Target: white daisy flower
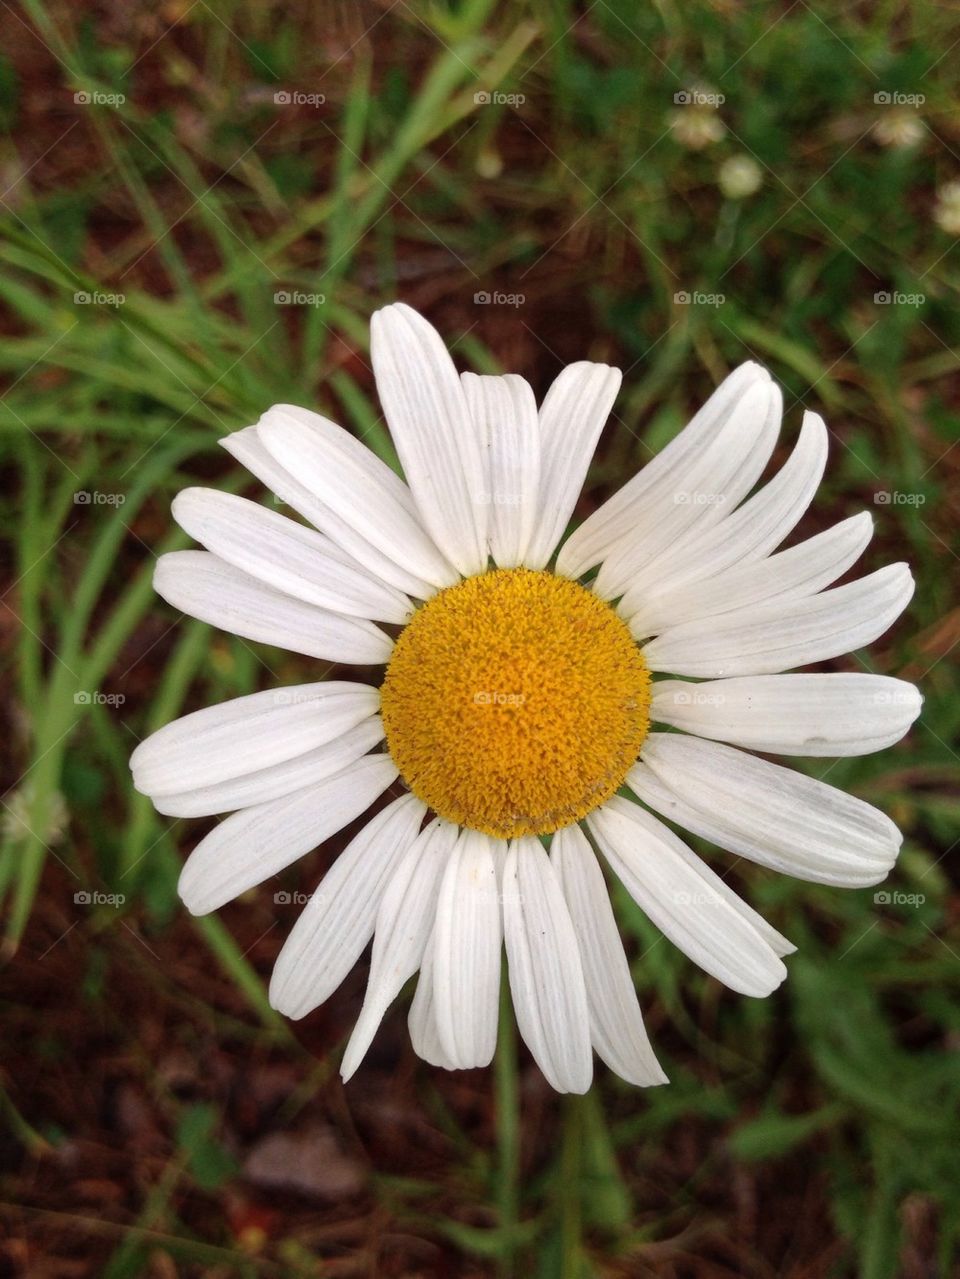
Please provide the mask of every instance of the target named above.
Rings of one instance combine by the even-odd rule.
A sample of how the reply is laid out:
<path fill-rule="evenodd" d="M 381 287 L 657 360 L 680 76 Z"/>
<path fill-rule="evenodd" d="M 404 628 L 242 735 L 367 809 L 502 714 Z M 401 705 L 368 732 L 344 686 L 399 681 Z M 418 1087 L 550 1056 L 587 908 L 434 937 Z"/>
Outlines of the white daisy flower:
<path fill-rule="evenodd" d="M 873 137 L 880 145 L 897 149 L 903 149 L 915 146 L 922 142 L 926 133 L 926 128 L 921 118 L 914 109 L 906 108 L 893 108 L 874 124 L 872 129 Z"/>
<path fill-rule="evenodd" d="M 763 174 L 759 164 L 749 155 L 740 153 L 727 158 L 720 166 L 718 172 L 718 184 L 724 197 L 733 200 L 740 200 L 748 198 L 759 190 L 763 183 Z"/>
<path fill-rule="evenodd" d="M 622 1078 L 642 1086 L 666 1081 L 649 1043 L 601 868 L 603 860 L 657 927 L 706 972 L 742 994 L 765 997 L 783 981 L 790 945 L 663 823 L 662 817 L 738 855 L 802 879 L 852 888 L 879 883 L 894 864 L 902 837 L 882 811 L 810 777 L 746 752 L 835 757 L 876 751 L 900 739 L 921 709 L 918 691 L 900 680 L 866 673 L 786 674 L 871 643 L 901 614 L 914 589 L 908 566 L 896 563 L 838 588 L 831 584 L 857 560 L 872 534 L 866 512 L 779 551 L 811 502 L 825 466 L 828 433 L 820 416 L 807 412 L 790 458 L 751 496 L 779 434 L 782 396 L 763 368 L 749 362 L 728 376 L 688 426 L 645 468 L 561 542 L 621 379 L 617 369 L 582 361 L 561 372 L 539 408 L 522 377 L 458 375 L 438 334 L 418 313 L 399 303 L 373 316 L 372 351 L 377 385 L 407 483 L 344 430 L 311 411 L 281 404 L 223 442 L 228 451 L 307 521 L 301 525 L 242 497 L 190 488 L 174 500 L 175 519 L 206 548 L 163 555 L 156 568 L 156 590 L 177 609 L 243 637 L 332 663 L 387 667 L 381 685 L 324 681 L 254 694 L 184 716 L 144 741 L 131 758 L 135 783 L 165 815 L 196 818 L 232 811 L 188 856 L 178 887 L 189 910 L 203 915 L 268 879 L 351 823 L 392 786 L 397 792 L 337 857 L 282 948 L 269 989 L 272 1005 L 293 1019 L 303 1017 L 333 993 L 373 939 L 367 994 L 341 1066 L 345 1079 L 356 1071 L 391 1001 L 419 970 L 408 1023 L 416 1052 L 447 1069 L 485 1066 L 495 1051 L 502 947 L 519 1029 L 546 1078 L 559 1091 L 584 1092 L 592 1081 L 592 1049 Z"/>

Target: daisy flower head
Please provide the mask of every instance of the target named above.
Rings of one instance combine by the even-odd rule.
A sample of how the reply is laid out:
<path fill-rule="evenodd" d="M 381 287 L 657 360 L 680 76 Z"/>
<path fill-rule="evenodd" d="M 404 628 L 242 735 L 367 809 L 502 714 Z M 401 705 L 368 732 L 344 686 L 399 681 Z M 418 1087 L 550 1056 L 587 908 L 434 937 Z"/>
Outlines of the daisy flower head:
<path fill-rule="evenodd" d="M 720 166 L 718 172 L 718 184 L 722 193 L 727 199 L 736 200 L 747 199 L 758 191 L 763 183 L 763 175 L 759 164 L 748 154 L 738 154 L 727 158 Z"/>
<path fill-rule="evenodd" d="M 674 833 L 675 825 L 755 863 L 815 882 L 855 888 L 880 882 L 895 862 L 902 836 L 883 812 L 816 779 L 751 753 L 839 757 L 876 751 L 900 739 L 920 711 L 919 692 L 902 680 L 866 673 L 788 673 L 851 652 L 881 636 L 909 602 L 914 584 L 904 563 L 834 586 L 868 545 L 873 523 L 866 512 L 780 550 L 812 501 L 826 463 L 827 429 L 808 412 L 787 461 L 757 488 L 780 433 L 781 394 L 763 367 L 748 362 L 729 375 L 676 439 L 565 538 L 596 443 L 621 385 L 618 370 L 584 361 L 563 369 L 539 406 L 523 377 L 459 375 L 438 333 L 411 307 L 395 303 L 372 317 L 372 356 L 377 388 L 406 481 L 343 429 L 310 410 L 278 404 L 222 445 L 305 521 L 301 523 L 240 497 L 194 487 L 175 498 L 173 516 L 203 547 L 160 557 L 155 588 L 174 607 L 237 635 L 323 661 L 378 669 L 374 683 L 326 680 L 257 693 L 189 714 L 151 735 L 132 755 L 133 780 L 162 813 L 183 818 L 229 813 L 189 854 L 178 889 L 189 910 L 202 915 L 265 882 L 392 793 L 334 862 L 285 941 L 270 983 L 271 1004 L 291 1018 L 305 1017 L 336 989 L 373 939 L 367 994 L 341 1064 L 345 1079 L 355 1073 L 386 1011 L 408 979 L 419 973 L 408 1022 L 418 1055 L 448 1069 L 487 1065 L 495 1050 L 502 951 L 519 1030 L 546 1078 L 558 1091 L 585 1092 L 592 1079 L 592 1052 L 632 1084 L 666 1082 L 649 1042 L 606 887 L 604 862 L 660 931 L 706 972 L 743 995 L 767 996 L 787 975 L 782 958 L 795 949 Z"/>
<path fill-rule="evenodd" d="M 922 119 L 914 109 L 906 107 L 893 109 L 875 123 L 872 130 L 874 139 L 882 146 L 898 149 L 904 149 L 916 146 L 923 141 L 926 130 Z"/>

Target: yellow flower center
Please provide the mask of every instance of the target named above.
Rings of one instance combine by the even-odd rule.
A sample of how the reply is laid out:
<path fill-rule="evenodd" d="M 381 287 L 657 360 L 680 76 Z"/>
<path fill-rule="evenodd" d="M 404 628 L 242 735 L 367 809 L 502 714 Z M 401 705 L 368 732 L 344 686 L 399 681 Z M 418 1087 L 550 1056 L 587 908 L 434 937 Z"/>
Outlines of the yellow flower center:
<path fill-rule="evenodd" d="M 548 833 L 577 821 L 616 793 L 635 760 L 649 727 L 650 675 L 628 628 L 607 603 L 577 583 L 548 572 L 519 568 L 481 573 L 439 593 L 419 609 L 397 640 L 380 694 L 388 749 L 409 789 L 444 819 L 503 839 Z"/>

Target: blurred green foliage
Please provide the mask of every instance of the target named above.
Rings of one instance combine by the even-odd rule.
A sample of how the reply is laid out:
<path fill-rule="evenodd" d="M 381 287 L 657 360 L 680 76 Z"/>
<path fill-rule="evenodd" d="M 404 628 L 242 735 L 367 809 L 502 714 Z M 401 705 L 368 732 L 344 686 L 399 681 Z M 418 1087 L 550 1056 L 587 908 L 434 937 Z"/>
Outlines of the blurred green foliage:
<path fill-rule="evenodd" d="M 302 659 L 250 647 L 172 614 L 151 593 L 153 556 L 186 543 L 167 513 L 174 492 L 197 481 L 256 492 L 215 443 L 277 401 L 308 403 L 345 423 L 393 463 L 367 365 L 367 316 L 395 295 L 419 305 L 456 343 L 461 365 L 522 371 L 541 393 L 562 362 L 590 355 L 622 365 L 625 388 L 591 476 L 590 502 L 621 482 L 667 440 L 729 366 L 758 357 L 785 386 L 789 441 L 804 405 L 826 415 L 833 453 L 810 529 L 870 506 L 878 528 L 864 568 L 907 557 L 920 583 L 907 618 L 858 664 L 920 681 L 928 703 L 910 738 L 888 752 L 812 770 L 885 808 L 907 833 L 888 899 L 791 883 L 754 869 L 733 879 L 798 947 L 785 988 L 762 1004 L 725 995 L 674 951 L 621 892 L 616 899 L 642 1000 L 672 1086 L 635 1094 L 604 1074 L 589 1098 L 546 1104 L 549 1157 L 533 1158 L 511 1035 L 475 1092 L 496 1100 L 494 1132 L 465 1131 L 444 1081 L 422 1068 L 417 1102 L 451 1146 L 449 1176 L 408 1169 L 375 1179 L 375 1205 L 400 1230 L 438 1241 L 463 1271 L 562 1275 L 668 1273 L 782 1273 L 796 1223 L 777 1197 L 800 1178 L 820 1219 L 797 1243 L 807 1274 L 948 1274 L 960 1232 L 958 1043 L 960 954 L 947 873 L 960 815 L 955 603 L 960 227 L 938 225 L 937 191 L 960 176 L 960 124 L 954 72 L 958 16 L 933 3 L 735 8 L 728 4 L 430 4 L 363 9 L 186 4 L 97 15 L 28 0 L 0 60 L 2 149 L 0 422 L 9 564 L 4 702 L 11 719 L 0 877 L 14 1003 L 19 973 L 77 921 L 77 997 L 89 1011 L 109 1004 L 118 966 L 161 959 L 142 989 L 174 1007 L 175 885 L 186 835 L 130 789 L 126 760 L 137 739 L 187 709 L 307 675 Z M 219 1141 L 214 1103 L 170 1106 L 170 1162 L 131 1206 L 120 1234 L 96 1234 L 114 1275 L 139 1274 L 151 1247 L 210 1273 L 314 1274 L 311 1249 L 289 1233 L 252 1258 L 215 1210 L 209 1232 L 183 1224 L 182 1203 L 234 1183 L 237 1163 Z M 209 953 L 246 1006 L 194 1012 L 254 1054 L 277 1050 L 303 1072 L 303 1106 L 341 1050 L 334 1037 L 316 1065 L 266 1005 L 261 963 L 216 918 L 196 921 L 198 967 Z M 4 1111 L 16 1147 L 33 1154 L 64 1141 L 63 1122 L 37 1110 L 11 1062 Z M 723 1248 L 726 1183 L 760 1185 L 771 1226 Z M 16 1023 L 17 1065 L 57 1072 L 56 1040 Z M 724 195 L 720 166 L 737 157 L 754 162 L 756 191 Z M 121 908 L 61 905 L 75 890 L 124 895 Z M 522 296 L 515 306 L 475 306 L 479 290 Z M 317 305 L 276 305 L 277 292 L 323 295 Z M 719 137 L 691 147 L 697 111 Z M 719 107 L 674 101 L 676 95 L 723 95 Z M 324 98 L 278 104 L 276 93 Z"/>

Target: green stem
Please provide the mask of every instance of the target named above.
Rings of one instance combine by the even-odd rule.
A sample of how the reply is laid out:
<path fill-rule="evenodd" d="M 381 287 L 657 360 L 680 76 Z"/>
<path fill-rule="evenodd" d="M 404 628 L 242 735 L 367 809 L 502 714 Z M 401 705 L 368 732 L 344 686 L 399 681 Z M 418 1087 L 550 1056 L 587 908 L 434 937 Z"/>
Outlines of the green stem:
<path fill-rule="evenodd" d="M 495 1063 L 495 1089 L 498 1142 L 498 1170 L 496 1192 L 500 1226 L 503 1237 L 512 1239 L 509 1248 L 499 1260 L 498 1272 L 503 1279 L 510 1279 L 514 1272 L 515 1237 L 518 1218 L 519 1154 L 519 1111 L 516 1052 L 516 1032 L 506 972 L 501 980 L 499 1027 Z"/>
<path fill-rule="evenodd" d="M 583 1272 L 582 1259 L 581 1180 L 582 1175 L 581 1158 L 583 1135 L 583 1098 L 572 1094 L 565 1098 L 565 1107 L 561 1159 L 561 1182 L 559 1198 L 561 1216 L 560 1227 L 561 1249 L 559 1279 L 582 1279 Z"/>

